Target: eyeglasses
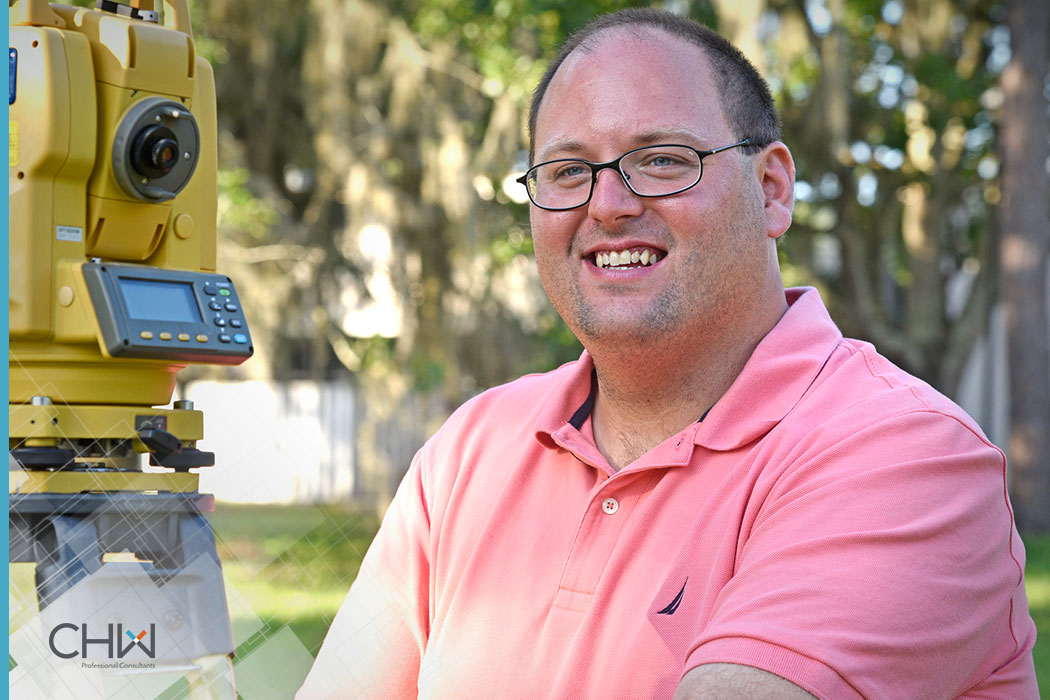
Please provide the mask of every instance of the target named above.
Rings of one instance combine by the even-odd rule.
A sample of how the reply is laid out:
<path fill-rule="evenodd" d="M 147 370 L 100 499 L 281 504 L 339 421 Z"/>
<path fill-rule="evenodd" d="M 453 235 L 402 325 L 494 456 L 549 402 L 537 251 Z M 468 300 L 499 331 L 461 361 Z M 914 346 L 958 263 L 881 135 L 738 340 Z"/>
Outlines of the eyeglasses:
<path fill-rule="evenodd" d="M 699 182 L 703 171 L 702 162 L 705 157 L 734 148 L 752 145 L 752 140 L 748 138 L 734 144 L 710 150 L 699 150 L 689 146 L 668 144 L 646 146 L 631 150 L 612 161 L 596 163 L 578 159 L 557 159 L 534 165 L 517 181 L 524 185 L 532 202 L 539 208 L 554 211 L 569 210 L 585 205 L 591 200 L 599 171 L 612 167 L 619 172 L 629 190 L 640 197 L 660 197 L 672 195 L 688 190 Z"/>

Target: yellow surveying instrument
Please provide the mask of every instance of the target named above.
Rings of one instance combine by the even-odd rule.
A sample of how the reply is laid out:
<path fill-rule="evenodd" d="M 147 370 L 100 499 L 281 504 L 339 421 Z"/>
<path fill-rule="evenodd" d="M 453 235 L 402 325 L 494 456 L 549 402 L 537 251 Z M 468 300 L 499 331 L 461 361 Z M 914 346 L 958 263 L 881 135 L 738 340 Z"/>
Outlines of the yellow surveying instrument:
<path fill-rule="evenodd" d="M 213 532 L 203 513 L 213 510 L 214 497 L 198 492 L 198 475 L 189 470 L 214 465 L 214 456 L 195 447 L 203 435 L 203 414 L 186 401 L 171 402 L 177 372 L 189 363 L 238 364 L 254 354 L 251 338 L 233 281 L 216 271 L 217 136 L 214 82 L 210 64 L 196 53 L 186 0 L 134 0 L 128 5 L 102 0 L 93 9 L 50 4 L 44 0 L 16 0 L 9 14 L 9 164 L 10 244 L 9 337 L 10 561 L 35 563 L 42 633 L 48 648 L 27 672 L 44 697 L 84 697 L 77 684 L 89 683 L 104 698 L 145 674 L 154 679 L 168 672 L 186 679 L 191 696 L 235 698 L 230 661 L 233 644 Z"/>

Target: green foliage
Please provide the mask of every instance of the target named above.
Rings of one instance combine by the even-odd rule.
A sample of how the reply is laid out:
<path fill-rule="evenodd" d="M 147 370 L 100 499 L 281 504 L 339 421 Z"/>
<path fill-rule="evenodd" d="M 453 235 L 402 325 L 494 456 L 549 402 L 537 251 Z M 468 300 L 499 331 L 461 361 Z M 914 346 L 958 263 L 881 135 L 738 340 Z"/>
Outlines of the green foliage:
<path fill-rule="evenodd" d="M 782 105 L 785 96 L 794 101 L 801 101 L 807 99 L 820 78 L 821 67 L 816 55 L 811 52 L 804 52 L 788 63 L 780 81 L 783 93 L 779 96 Z"/>
<path fill-rule="evenodd" d="M 516 227 L 511 229 L 504 235 L 493 238 L 489 247 L 489 255 L 496 266 L 504 266 L 519 255 L 532 256 L 534 252 L 532 238 L 521 228 Z"/>
<path fill-rule="evenodd" d="M 995 159 L 994 120 L 999 63 L 988 59 L 1003 46 L 1001 33 L 996 27 L 997 0 L 946 0 L 940 4 L 902 3 L 902 16 L 894 19 L 883 0 L 845 0 L 837 16 L 825 16 L 819 23 L 793 3 L 779 4 L 781 22 L 808 23 L 806 37 L 780 32 L 764 50 L 783 119 L 785 140 L 795 155 L 801 195 L 796 203 L 795 223 L 781 250 L 788 264 L 820 284 L 844 333 L 872 340 L 907 369 L 952 394 L 984 309 L 980 303 L 967 306 L 968 317 L 949 316 L 943 300 L 949 279 L 964 269 L 980 271 L 975 290 L 987 286 L 994 263 L 985 244 L 995 194 L 989 159 Z M 840 241 L 829 265 L 826 247 L 803 237 L 830 234 Z M 910 213 L 910 234 L 904 230 Z"/>
<path fill-rule="evenodd" d="M 267 239 L 270 228 L 278 221 L 278 212 L 268 201 L 254 195 L 248 184 L 252 174 L 244 167 L 236 167 L 229 169 L 220 168 L 218 174 L 218 214 L 223 234 L 242 244 L 259 243 Z"/>
<path fill-rule="evenodd" d="M 515 99 L 524 99 L 528 86 L 536 82 L 540 47 L 550 45 L 560 38 L 561 21 L 557 12 L 541 9 L 528 3 L 507 0 L 464 2 L 457 0 L 424 0 L 408 8 L 411 27 L 423 42 L 443 41 L 455 44 L 465 55 L 473 59 L 483 80 L 483 91 L 490 96 L 496 96 L 509 89 Z"/>
<path fill-rule="evenodd" d="M 545 372 L 564 363 L 577 359 L 584 349 L 579 341 L 565 324 L 555 315 L 551 313 L 544 317 L 539 324 L 539 334 L 542 341 L 541 350 L 523 369 L 527 372 Z"/>
<path fill-rule="evenodd" d="M 419 391 L 426 393 L 440 389 L 447 377 L 447 368 L 442 364 L 428 357 L 419 354 L 411 356 L 410 369 L 413 386 Z"/>
<path fill-rule="evenodd" d="M 600 0 L 572 3 L 549 0 L 413 0 L 336 5 L 325 11 L 289 4 L 287 21 L 264 23 L 256 35 L 241 21 L 256 11 L 247 0 L 193 1 L 199 51 L 217 66 L 224 170 L 220 173 L 220 231 L 239 246 L 294 244 L 324 255 L 299 268 L 294 282 L 262 283 L 281 292 L 288 315 L 310 318 L 323 308 L 329 328 L 342 329 L 342 289 L 367 286 L 368 262 L 357 259 L 354 236 L 372 220 L 391 231 L 393 248 L 405 261 L 424 260 L 420 273 L 399 271 L 397 294 L 412 336 L 393 342 L 344 338 L 348 367 L 396 367 L 418 387 L 489 385 L 493 363 L 467 359 L 479 337 L 444 337 L 476 324 L 454 322 L 449 314 L 487 318 L 476 327 L 529 347 L 499 368 L 497 382 L 519 373 L 518 359 L 564 357 L 578 346 L 548 310 L 537 320 L 516 318 L 479 275 L 499 273 L 532 252 L 523 207 L 509 202 L 499 183 L 523 160 L 522 125 L 532 90 L 558 44 L 596 14 L 633 6 L 664 6 L 659 2 Z M 987 183 L 978 176 L 979 163 L 987 174 L 995 147 L 993 94 L 998 76 L 988 58 L 995 50 L 997 0 L 946 0 L 950 22 L 935 23 L 922 4 L 904 3 L 904 18 L 887 22 L 884 0 L 846 0 L 828 25 L 817 25 L 805 12 L 820 4 L 765 0 L 782 25 L 764 36 L 761 55 L 784 118 L 784 138 L 797 158 L 798 178 L 812 196 L 798 198 L 794 226 L 780 250 L 792 278 L 820 284 L 846 333 L 915 350 L 892 358 L 951 392 L 951 375 L 937 376 L 952 335 L 950 318 L 936 322 L 935 337 L 918 346 L 906 312 L 939 296 L 917 287 L 924 278 L 902 236 L 900 192 L 911 182 L 923 182 L 938 210 L 930 215 L 946 277 L 978 259 L 991 213 Z M 853 248 L 840 242 L 841 257 L 861 250 L 863 275 L 877 299 L 860 299 L 859 277 L 815 258 L 829 250 L 820 236 L 841 237 L 846 230 L 857 233 Z M 326 35 L 318 22 L 354 27 L 357 13 L 390 33 L 370 47 L 365 39 Z M 697 0 L 675 5 L 715 28 L 721 23 L 711 1 Z M 303 80 L 331 55 L 346 69 L 335 82 Z M 837 111 L 846 104 L 845 150 L 829 138 L 831 102 Z M 916 133 L 932 133 L 928 162 L 915 161 Z M 312 188 L 289 192 L 288 170 L 312 175 Z M 846 79 L 833 85 L 826 71 L 841 59 Z M 273 342 L 293 342 L 310 324 L 299 324 Z M 944 158 L 948 135 L 966 144 Z M 287 275 L 291 264 L 269 265 L 269 274 Z M 299 351 L 273 357 L 319 357 L 319 353 Z"/>
<path fill-rule="evenodd" d="M 507 92 L 516 100 L 527 99 L 545 68 L 546 59 L 566 37 L 596 15 L 628 7 L 649 6 L 655 3 L 615 0 L 591 0 L 587 2 L 564 3 L 557 0 L 477 0 L 470 2 L 455 0 L 419 0 L 406 6 L 405 12 L 415 33 L 423 42 L 444 41 L 453 43 L 466 55 L 473 59 L 484 81 L 484 90 L 490 97 Z"/>
<path fill-rule="evenodd" d="M 957 115 L 971 119 L 980 108 L 977 98 L 982 87 L 987 87 L 988 75 L 981 75 L 985 80 L 962 76 L 956 69 L 957 57 L 944 54 L 925 54 L 913 63 L 914 76 L 921 86 L 926 89 L 925 94 L 934 108 L 930 124 L 936 130 L 943 129 L 949 117 Z M 976 83 L 983 82 L 983 86 Z"/>

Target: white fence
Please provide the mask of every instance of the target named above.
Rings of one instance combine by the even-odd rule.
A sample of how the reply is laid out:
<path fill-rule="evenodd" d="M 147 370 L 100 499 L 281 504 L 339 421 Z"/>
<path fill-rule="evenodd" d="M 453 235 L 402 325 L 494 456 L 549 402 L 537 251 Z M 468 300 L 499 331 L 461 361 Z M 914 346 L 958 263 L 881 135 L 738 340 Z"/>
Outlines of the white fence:
<path fill-rule="evenodd" d="M 201 489 L 225 501 L 260 503 L 312 503 L 358 501 L 383 507 L 433 425 L 442 418 L 434 402 L 414 395 L 401 402 L 392 416 L 381 418 L 349 380 L 341 382 L 235 382 L 199 381 L 188 384 L 179 397 L 191 400 L 205 415 L 205 433 L 197 448 L 216 453 L 216 466 L 201 470 Z"/>
<path fill-rule="evenodd" d="M 189 384 L 183 394 L 205 413 L 205 435 L 198 447 L 216 453 L 216 466 L 201 470 L 201 489 L 228 501 L 282 503 L 331 501 L 349 498 L 354 492 L 356 472 L 354 441 L 356 409 L 353 390 L 349 384 L 235 382 L 200 381 Z"/>

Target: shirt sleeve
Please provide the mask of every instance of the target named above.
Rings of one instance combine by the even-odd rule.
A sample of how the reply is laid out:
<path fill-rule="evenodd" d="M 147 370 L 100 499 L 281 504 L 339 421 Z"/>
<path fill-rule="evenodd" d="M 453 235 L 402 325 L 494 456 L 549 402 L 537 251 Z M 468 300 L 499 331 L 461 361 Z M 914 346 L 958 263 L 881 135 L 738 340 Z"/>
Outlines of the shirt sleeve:
<path fill-rule="evenodd" d="M 1005 459 L 1001 452 L 957 418 L 934 411 L 915 411 L 829 441 L 818 435 L 796 447 L 793 465 L 781 471 L 753 511 L 745 517 L 738 542 L 736 571 L 720 596 L 712 617 L 688 652 L 685 670 L 707 663 L 741 663 L 776 673 L 822 698 L 961 698 L 1016 666 L 1019 683 L 1001 697 L 1038 697 L 1024 674 L 1035 638 L 1023 588 L 1024 549 L 1014 527 L 1005 488 Z"/>
<path fill-rule="evenodd" d="M 390 700 L 416 698 L 419 669 L 429 630 L 429 570 L 428 545 L 430 523 L 423 478 L 423 453 L 421 449 L 401 483 L 345 600 L 332 623 L 311 670 L 295 700 L 346 699 Z"/>

